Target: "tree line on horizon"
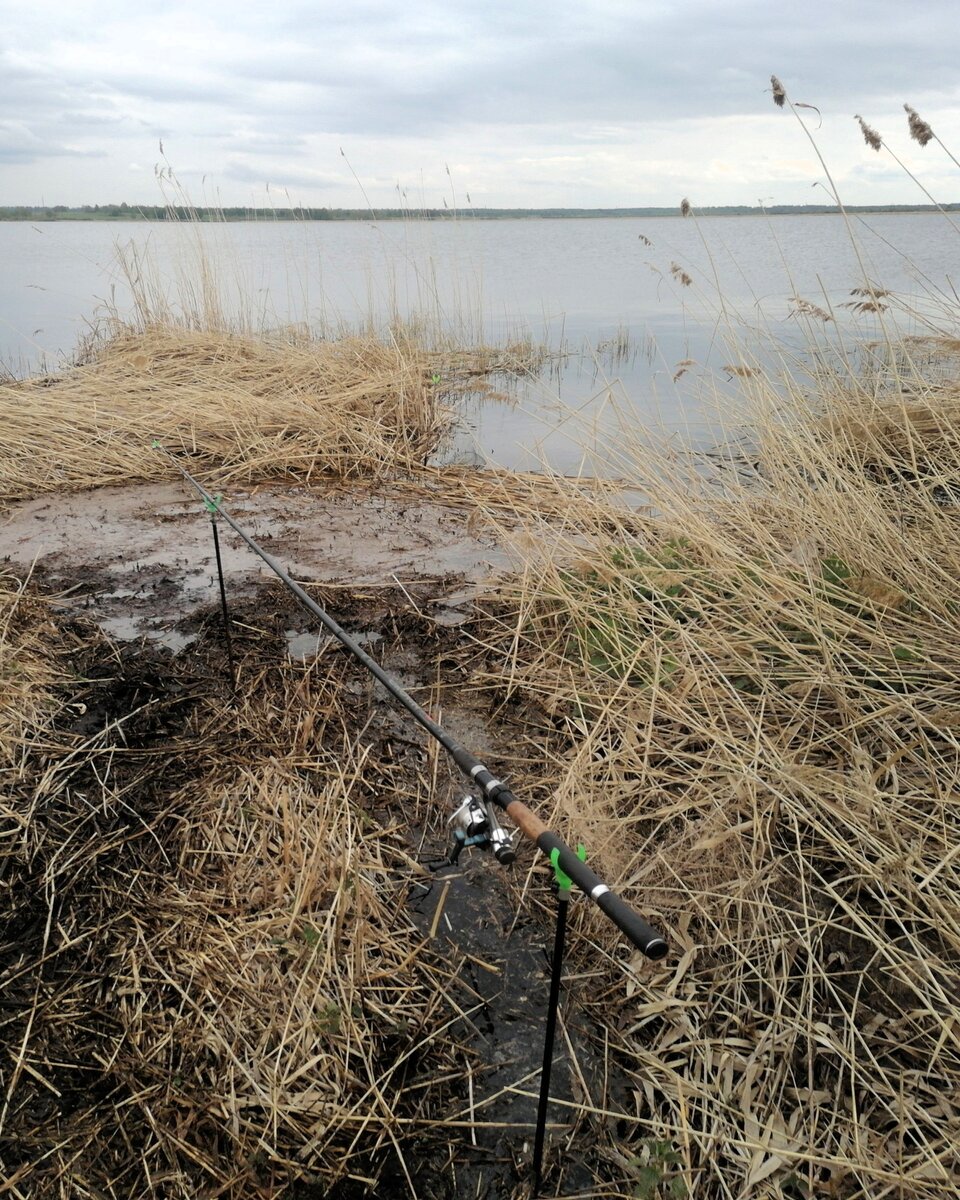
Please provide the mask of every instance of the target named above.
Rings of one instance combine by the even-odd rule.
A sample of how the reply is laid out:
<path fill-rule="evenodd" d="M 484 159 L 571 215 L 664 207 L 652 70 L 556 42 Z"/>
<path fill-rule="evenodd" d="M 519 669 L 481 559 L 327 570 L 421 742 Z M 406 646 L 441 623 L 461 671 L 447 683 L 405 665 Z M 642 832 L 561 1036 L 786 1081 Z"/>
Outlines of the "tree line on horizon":
<path fill-rule="evenodd" d="M 100 220 L 229 222 L 244 221 L 403 220 L 452 220 L 467 217 L 482 220 L 530 218 L 635 217 L 681 216 L 681 207 L 549 208 L 483 208 L 479 207 L 427 209 L 389 208 L 309 208 L 305 207 L 265 208 L 246 206 L 209 207 L 199 206 L 143 205 L 123 203 L 117 204 L 70 206 L 60 204 L 51 206 L 0 206 L 0 221 Z M 740 205 L 710 206 L 695 209 L 698 215 L 713 216 L 829 214 L 839 212 L 837 205 Z M 845 205 L 847 212 L 875 213 L 960 211 L 960 203 L 938 205 Z"/>

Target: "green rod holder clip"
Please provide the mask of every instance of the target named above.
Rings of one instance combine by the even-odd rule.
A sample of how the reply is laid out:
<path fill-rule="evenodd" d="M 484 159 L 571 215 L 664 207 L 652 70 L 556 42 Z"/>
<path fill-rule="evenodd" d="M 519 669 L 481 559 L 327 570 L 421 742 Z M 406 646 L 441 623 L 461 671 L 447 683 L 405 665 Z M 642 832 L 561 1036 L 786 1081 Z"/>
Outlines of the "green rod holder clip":
<path fill-rule="evenodd" d="M 561 894 L 561 899 L 568 899 L 572 886 L 572 879 L 559 867 L 559 850 L 555 848 L 550 853 L 550 862 L 554 869 L 556 881 Z M 577 847 L 577 857 L 584 863 L 586 859 L 586 850 L 584 844 L 580 843 Z"/>

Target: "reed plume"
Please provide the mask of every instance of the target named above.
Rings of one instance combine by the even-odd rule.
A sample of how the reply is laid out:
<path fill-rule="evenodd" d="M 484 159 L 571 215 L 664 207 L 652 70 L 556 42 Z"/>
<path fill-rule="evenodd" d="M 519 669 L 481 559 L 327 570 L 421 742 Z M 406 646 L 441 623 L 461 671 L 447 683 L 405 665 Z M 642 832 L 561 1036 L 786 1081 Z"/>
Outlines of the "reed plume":
<path fill-rule="evenodd" d="M 783 85 L 776 75 L 771 75 L 770 79 L 773 99 L 775 105 L 782 108 L 786 100 L 786 93 Z"/>
<path fill-rule="evenodd" d="M 861 116 L 856 115 L 855 120 L 859 123 L 862 134 L 867 145 L 875 151 L 879 152 L 883 145 L 881 136 L 871 127 L 867 124 Z"/>
<path fill-rule="evenodd" d="M 908 116 L 908 124 L 910 136 L 919 143 L 924 148 L 935 136 L 931 126 L 919 116 L 916 110 L 904 103 L 904 109 Z"/>
<path fill-rule="evenodd" d="M 686 197 L 682 199 L 680 206 L 680 212 L 682 217 L 687 217 L 691 215 L 692 209 L 691 205 L 688 199 Z"/>

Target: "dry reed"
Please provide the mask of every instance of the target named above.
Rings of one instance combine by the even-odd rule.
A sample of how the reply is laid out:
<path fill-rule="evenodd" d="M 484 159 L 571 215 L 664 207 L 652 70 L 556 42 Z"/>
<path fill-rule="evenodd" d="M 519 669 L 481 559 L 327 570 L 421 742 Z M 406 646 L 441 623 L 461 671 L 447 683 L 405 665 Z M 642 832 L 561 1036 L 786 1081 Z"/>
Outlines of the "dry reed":
<path fill-rule="evenodd" d="M 582 926 L 611 953 L 608 983 L 593 997 L 598 1008 L 619 1013 L 613 1041 L 636 1082 L 636 1127 L 623 1153 L 635 1163 L 653 1161 L 663 1188 L 694 1197 L 941 1197 L 960 1188 L 960 1007 L 960 583 L 960 382 L 936 384 L 904 370 L 810 395 L 774 396 L 766 379 L 743 380 L 754 402 L 755 469 L 732 473 L 722 492 L 653 454 L 635 462 L 659 516 L 629 528 L 601 497 L 581 497 L 553 541 L 541 537 L 515 594 L 515 616 L 496 625 L 496 639 L 514 650 L 497 683 L 548 708 L 558 729 L 554 778 L 558 816 L 635 902 L 668 928 L 676 952 L 667 966 L 620 965 L 609 930 L 585 911 Z"/>
<path fill-rule="evenodd" d="M 141 332 L 120 332 L 90 354 L 90 362 L 55 376 L 0 385 L 4 438 L 0 453 L 0 499 L 20 499 L 43 491 L 76 489 L 165 477 L 172 468 L 150 447 L 154 438 L 193 457 L 196 468 L 217 467 L 220 483 L 279 476 L 308 481 L 323 474 L 376 477 L 421 467 L 451 420 L 447 399 L 474 387 L 476 378 L 497 370 L 518 370 L 537 353 L 530 345 L 447 353 L 426 350 L 416 342 L 363 337 L 328 342 L 299 337 L 255 337 L 226 332 L 203 332 L 172 326 L 153 326 Z"/>
<path fill-rule="evenodd" d="M 911 138 L 917 141 L 923 148 L 935 137 L 932 128 L 910 105 L 904 103 L 904 109 L 908 116 L 908 127 Z"/>
<path fill-rule="evenodd" d="M 856 115 L 854 119 L 858 122 L 865 142 L 870 148 L 877 152 L 882 149 L 883 143 L 881 136 L 872 127 L 867 124 L 861 116 Z"/>

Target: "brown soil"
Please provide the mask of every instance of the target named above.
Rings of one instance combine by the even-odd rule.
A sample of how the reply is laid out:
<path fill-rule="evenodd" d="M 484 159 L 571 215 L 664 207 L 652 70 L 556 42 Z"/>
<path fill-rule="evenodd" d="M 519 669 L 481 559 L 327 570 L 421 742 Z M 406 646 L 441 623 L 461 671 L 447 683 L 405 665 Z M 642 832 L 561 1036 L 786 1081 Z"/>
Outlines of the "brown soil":
<path fill-rule="evenodd" d="M 162 815 L 150 826 L 165 841 L 167 797 L 191 769 L 183 733 L 205 696 L 229 696 L 209 520 L 194 496 L 176 485 L 107 489 L 16 505 L 0 529 L 0 555 L 20 574 L 31 568 L 44 591 L 59 594 L 63 630 L 98 623 L 110 640 L 76 660 L 75 732 L 90 733 L 137 709 L 150 727 L 125 725 L 126 802 Z M 315 596 L 417 698 L 442 714 L 443 726 L 492 763 L 512 761 L 535 787 L 534 756 L 523 754 L 539 715 L 518 710 L 473 682 L 486 652 L 477 645 L 473 601 L 488 577 L 508 561 L 501 547 L 469 530 L 465 512 L 421 498 L 358 487 L 323 492 L 261 488 L 231 496 L 229 512 L 299 579 L 316 583 Z M 466 852 L 458 865 L 398 881 L 398 900 L 448 968 L 451 983 L 447 1004 L 455 1065 L 472 1079 L 469 1097 L 460 1081 L 428 1087 L 418 1116 L 436 1122 L 476 1104 L 476 1126 L 431 1131 L 404 1144 L 419 1197 L 526 1195 L 552 935 L 546 872 L 537 871 L 529 901 L 521 903 L 518 888 L 535 857 L 527 846 L 511 874 L 481 852 Z M 336 679 L 352 731 L 372 747 L 364 806 L 383 827 L 401 830 L 407 854 L 422 864 L 438 864 L 447 849 L 446 816 L 465 792 L 456 771 L 358 663 L 325 638 L 255 556 L 224 527 L 221 540 L 241 683 L 271 662 L 301 661 Z M 97 970 L 95 948 L 55 957 L 44 968 L 52 1006 L 31 1036 L 44 1037 L 60 1100 L 55 1112 L 41 1088 L 15 1109 L 21 1135 L 0 1149 L 5 1168 L 47 1195 L 44 1173 L 29 1174 L 55 1141 L 77 1155 L 87 1184 L 104 1187 L 113 1168 L 100 1140 L 100 1111 L 126 1111 L 131 1084 L 101 1064 L 111 1032 L 94 1017 L 66 1023 L 56 1015 L 58 980 Z M 566 1036 L 558 1041 L 552 1095 L 568 1101 L 588 1089 L 595 1097 L 616 1092 L 616 1081 L 591 1046 L 603 1046 L 603 1033 L 565 1001 Z M 371 1187 L 267 1174 L 250 1181 L 248 1195 L 307 1197 L 408 1196 L 390 1152 L 376 1145 L 360 1160 L 352 1158 L 352 1174 L 378 1181 Z M 616 1195 L 593 1127 L 573 1109 L 553 1109 L 554 1138 L 576 1131 L 576 1153 L 550 1157 L 550 1194 L 596 1195 L 595 1185 L 606 1178 L 603 1195 Z M 0 957 L 19 971 L 42 944 L 42 904 Z M 102 903 L 93 885 L 75 901 L 81 907 Z M 132 1104 L 128 1137 L 141 1136 Z M 130 843 L 135 863 L 150 842 Z M 10 996 L 26 1013 L 30 996 Z"/>
<path fill-rule="evenodd" d="M 186 643 L 183 628 L 191 616 L 218 595 L 211 526 L 198 496 L 185 484 L 150 484 L 49 496 L 11 506 L 0 521 L 0 559 L 20 572 L 36 567 L 51 590 L 63 590 L 66 609 L 87 614 L 116 640 L 153 637 L 178 650 Z M 435 597 L 452 610 L 448 620 L 455 621 L 457 608 L 474 597 L 479 585 L 508 560 L 493 539 L 470 531 L 466 511 L 434 502 L 427 496 L 360 486 L 331 485 L 327 490 L 269 487 L 234 489 L 225 505 L 231 515 L 299 580 L 346 585 L 433 582 Z M 272 573 L 228 528 L 222 528 L 221 545 L 228 596 L 232 599 L 252 595 Z"/>

